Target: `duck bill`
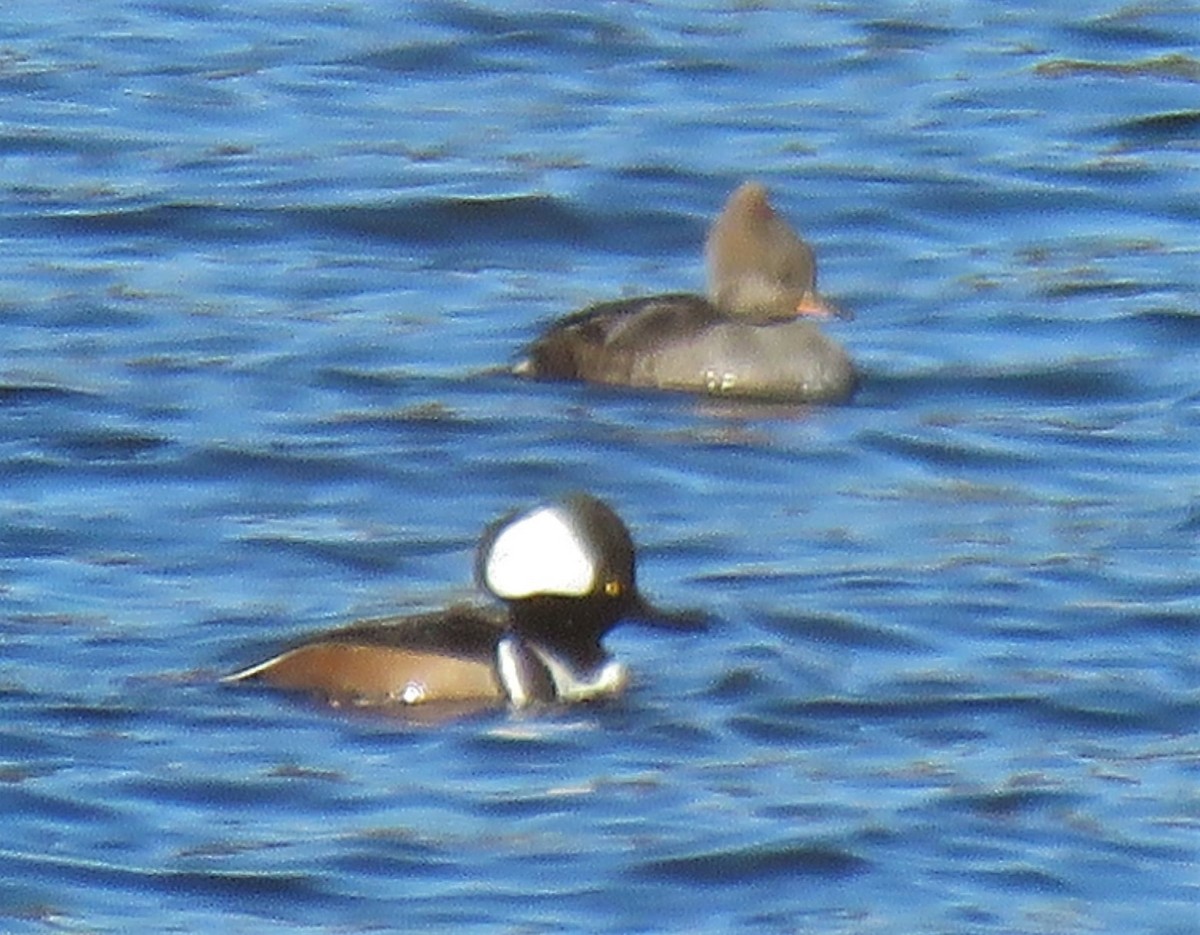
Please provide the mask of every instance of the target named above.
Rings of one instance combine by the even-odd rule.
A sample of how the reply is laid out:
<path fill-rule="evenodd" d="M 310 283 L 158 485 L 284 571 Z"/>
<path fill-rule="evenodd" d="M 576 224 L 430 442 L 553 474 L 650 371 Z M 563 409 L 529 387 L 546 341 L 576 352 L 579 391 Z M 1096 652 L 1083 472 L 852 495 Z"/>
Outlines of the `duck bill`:
<path fill-rule="evenodd" d="M 826 319 L 853 320 L 853 313 L 849 310 L 843 308 L 828 300 L 814 291 L 810 291 L 803 295 L 795 308 L 795 315 Z"/>
<path fill-rule="evenodd" d="M 682 632 L 703 632 L 709 628 L 711 619 L 708 615 L 698 611 L 666 611 L 652 605 L 639 596 L 636 603 L 623 617 L 626 622 L 639 624 L 649 628 Z"/>

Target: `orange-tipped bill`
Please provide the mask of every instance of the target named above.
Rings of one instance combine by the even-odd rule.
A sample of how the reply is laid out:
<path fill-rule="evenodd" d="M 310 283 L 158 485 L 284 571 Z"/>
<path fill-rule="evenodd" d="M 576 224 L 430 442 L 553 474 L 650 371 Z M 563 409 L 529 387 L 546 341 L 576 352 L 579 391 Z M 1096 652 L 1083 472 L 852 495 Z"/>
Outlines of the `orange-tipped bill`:
<path fill-rule="evenodd" d="M 810 291 L 804 294 L 795 308 L 796 316 L 808 316 L 823 319 L 830 319 L 853 320 L 854 316 L 852 311 L 841 307 L 826 299 L 814 291 Z"/>

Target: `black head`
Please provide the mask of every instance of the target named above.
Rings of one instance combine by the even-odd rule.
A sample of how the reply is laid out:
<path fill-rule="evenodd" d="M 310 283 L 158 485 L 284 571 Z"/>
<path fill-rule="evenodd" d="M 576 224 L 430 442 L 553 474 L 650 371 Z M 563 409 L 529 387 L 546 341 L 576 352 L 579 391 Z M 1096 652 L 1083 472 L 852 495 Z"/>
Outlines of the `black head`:
<path fill-rule="evenodd" d="M 628 529 L 612 509 L 591 494 L 575 493 L 510 514 L 487 528 L 479 546 L 476 570 L 480 585 L 502 601 L 511 604 L 531 600 L 582 601 L 615 615 L 608 626 L 614 624 L 618 616 L 637 604 L 635 550 Z"/>
<path fill-rule="evenodd" d="M 482 537 L 477 558 L 477 578 L 482 587 L 508 605 L 512 630 L 587 663 L 604 656 L 599 640 L 618 623 L 627 618 L 657 628 L 687 631 L 706 629 L 707 621 L 701 614 L 664 612 L 644 602 L 636 587 L 635 550 L 629 530 L 613 510 L 594 496 L 578 492 L 508 515 L 489 527 Z"/>

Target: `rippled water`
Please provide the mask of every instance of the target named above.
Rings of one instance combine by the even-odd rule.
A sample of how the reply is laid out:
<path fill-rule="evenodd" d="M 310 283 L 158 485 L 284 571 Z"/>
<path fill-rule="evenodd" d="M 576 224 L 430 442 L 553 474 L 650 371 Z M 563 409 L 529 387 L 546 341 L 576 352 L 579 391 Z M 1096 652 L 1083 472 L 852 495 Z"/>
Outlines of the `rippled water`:
<path fill-rule="evenodd" d="M 0 627 L 0 929 L 6 931 L 454 931 L 1195 932 L 1198 897 L 1200 410 L 1200 23 L 1194 3 L 609 4 L 547 12 L 528 4 L 11 2 L 0 30 Z M 716 615 L 705 637 L 617 631 L 611 644 L 639 678 L 620 704 L 422 727 L 217 685 L 216 677 L 320 626 L 454 600 L 470 592 L 471 550 L 482 525 L 506 509 L 573 487 L 600 493 L 625 516 L 642 548 L 641 583 L 655 601 Z M 858 317 L 834 328 L 868 375 L 853 405 L 822 409 L 723 407 L 685 397 L 514 382 L 501 371 L 545 321 L 594 299 L 700 287 L 703 230 L 730 190 L 747 176 L 769 183 L 778 206 L 817 246 L 824 290 Z"/>

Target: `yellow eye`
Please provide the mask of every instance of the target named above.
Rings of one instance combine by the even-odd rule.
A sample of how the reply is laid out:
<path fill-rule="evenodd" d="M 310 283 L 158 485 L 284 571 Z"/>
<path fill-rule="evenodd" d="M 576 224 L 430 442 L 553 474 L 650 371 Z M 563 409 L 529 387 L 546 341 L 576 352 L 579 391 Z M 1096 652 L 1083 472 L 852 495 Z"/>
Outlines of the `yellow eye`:
<path fill-rule="evenodd" d="M 622 586 L 620 581 L 616 579 L 609 579 L 604 586 L 604 593 L 610 597 L 616 597 L 620 595 L 622 591 Z"/>

